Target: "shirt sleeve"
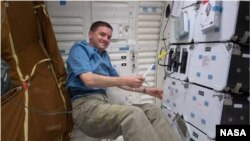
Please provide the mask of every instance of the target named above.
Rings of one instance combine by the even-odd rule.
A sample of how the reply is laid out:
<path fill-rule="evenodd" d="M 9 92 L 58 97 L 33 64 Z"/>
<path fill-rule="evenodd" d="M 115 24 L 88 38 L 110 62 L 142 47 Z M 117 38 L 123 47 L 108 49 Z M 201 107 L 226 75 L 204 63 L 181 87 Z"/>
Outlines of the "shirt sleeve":
<path fill-rule="evenodd" d="M 86 49 L 84 49 L 81 45 L 77 44 L 73 46 L 70 51 L 68 57 L 67 62 L 68 68 L 70 68 L 74 75 L 76 77 L 83 73 L 90 72 L 92 71 L 91 68 L 89 56 L 89 54 L 88 54 Z"/>

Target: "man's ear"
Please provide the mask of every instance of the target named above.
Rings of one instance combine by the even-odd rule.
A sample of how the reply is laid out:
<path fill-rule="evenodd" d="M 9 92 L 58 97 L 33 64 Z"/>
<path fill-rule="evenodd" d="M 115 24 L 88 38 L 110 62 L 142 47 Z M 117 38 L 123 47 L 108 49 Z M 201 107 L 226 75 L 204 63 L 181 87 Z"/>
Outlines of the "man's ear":
<path fill-rule="evenodd" d="M 92 39 L 93 35 L 93 32 L 91 31 L 89 31 L 89 39 Z"/>

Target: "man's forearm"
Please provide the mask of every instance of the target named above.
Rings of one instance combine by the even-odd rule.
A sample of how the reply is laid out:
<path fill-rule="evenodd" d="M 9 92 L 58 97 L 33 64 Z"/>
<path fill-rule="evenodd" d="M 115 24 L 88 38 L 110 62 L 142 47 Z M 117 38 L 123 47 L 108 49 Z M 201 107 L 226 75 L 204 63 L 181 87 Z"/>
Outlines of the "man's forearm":
<path fill-rule="evenodd" d="M 125 85 L 122 83 L 124 83 L 121 77 L 116 77 L 104 76 L 96 74 L 94 74 L 90 72 L 86 73 L 80 75 L 80 79 L 83 81 L 86 86 L 91 87 L 107 87 L 120 86 Z"/>
<path fill-rule="evenodd" d="M 120 86 L 118 87 L 124 90 L 135 92 L 142 93 L 146 93 L 146 87 L 134 88 L 133 88 L 126 86 Z"/>

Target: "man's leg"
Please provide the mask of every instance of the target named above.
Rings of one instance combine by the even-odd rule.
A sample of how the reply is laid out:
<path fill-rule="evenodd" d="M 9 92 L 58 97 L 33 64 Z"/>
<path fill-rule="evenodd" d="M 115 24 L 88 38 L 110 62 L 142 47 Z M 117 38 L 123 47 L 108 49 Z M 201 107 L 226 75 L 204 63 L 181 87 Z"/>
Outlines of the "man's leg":
<path fill-rule="evenodd" d="M 161 141 L 178 141 L 178 140 L 177 136 L 169 122 L 167 121 L 165 116 L 164 115 L 164 114 L 160 108 L 153 104 L 152 104 L 146 103 L 148 104 L 135 104 L 135 106 L 137 106 L 141 108 L 144 112 L 149 120 L 161 139 Z"/>
<path fill-rule="evenodd" d="M 122 105 L 114 105 L 110 104 L 106 101 L 104 96 L 99 94 L 95 94 L 95 95 L 78 99 L 73 102 L 73 118 L 75 123 L 86 135 L 97 138 L 115 138 L 122 134 L 125 141 L 160 141 L 158 135 L 145 114 L 140 108 L 134 106 Z"/>

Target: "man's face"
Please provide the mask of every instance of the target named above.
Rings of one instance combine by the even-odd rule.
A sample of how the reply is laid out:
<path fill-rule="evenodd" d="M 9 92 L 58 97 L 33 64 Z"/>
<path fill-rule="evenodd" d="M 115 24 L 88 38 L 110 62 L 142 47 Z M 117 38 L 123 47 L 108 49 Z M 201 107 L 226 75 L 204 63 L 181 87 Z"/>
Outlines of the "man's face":
<path fill-rule="evenodd" d="M 97 48 L 101 51 L 105 51 L 105 50 L 108 46 L 110 43 L 110 42 L 112 35 L 112 30 L 110 28 L 103 26 L 101 26 L 97 28 L 96 31 L 90 31 L 89 33 L 89 37 L 90 45 L 92 45 L 92 46 Z"/>

